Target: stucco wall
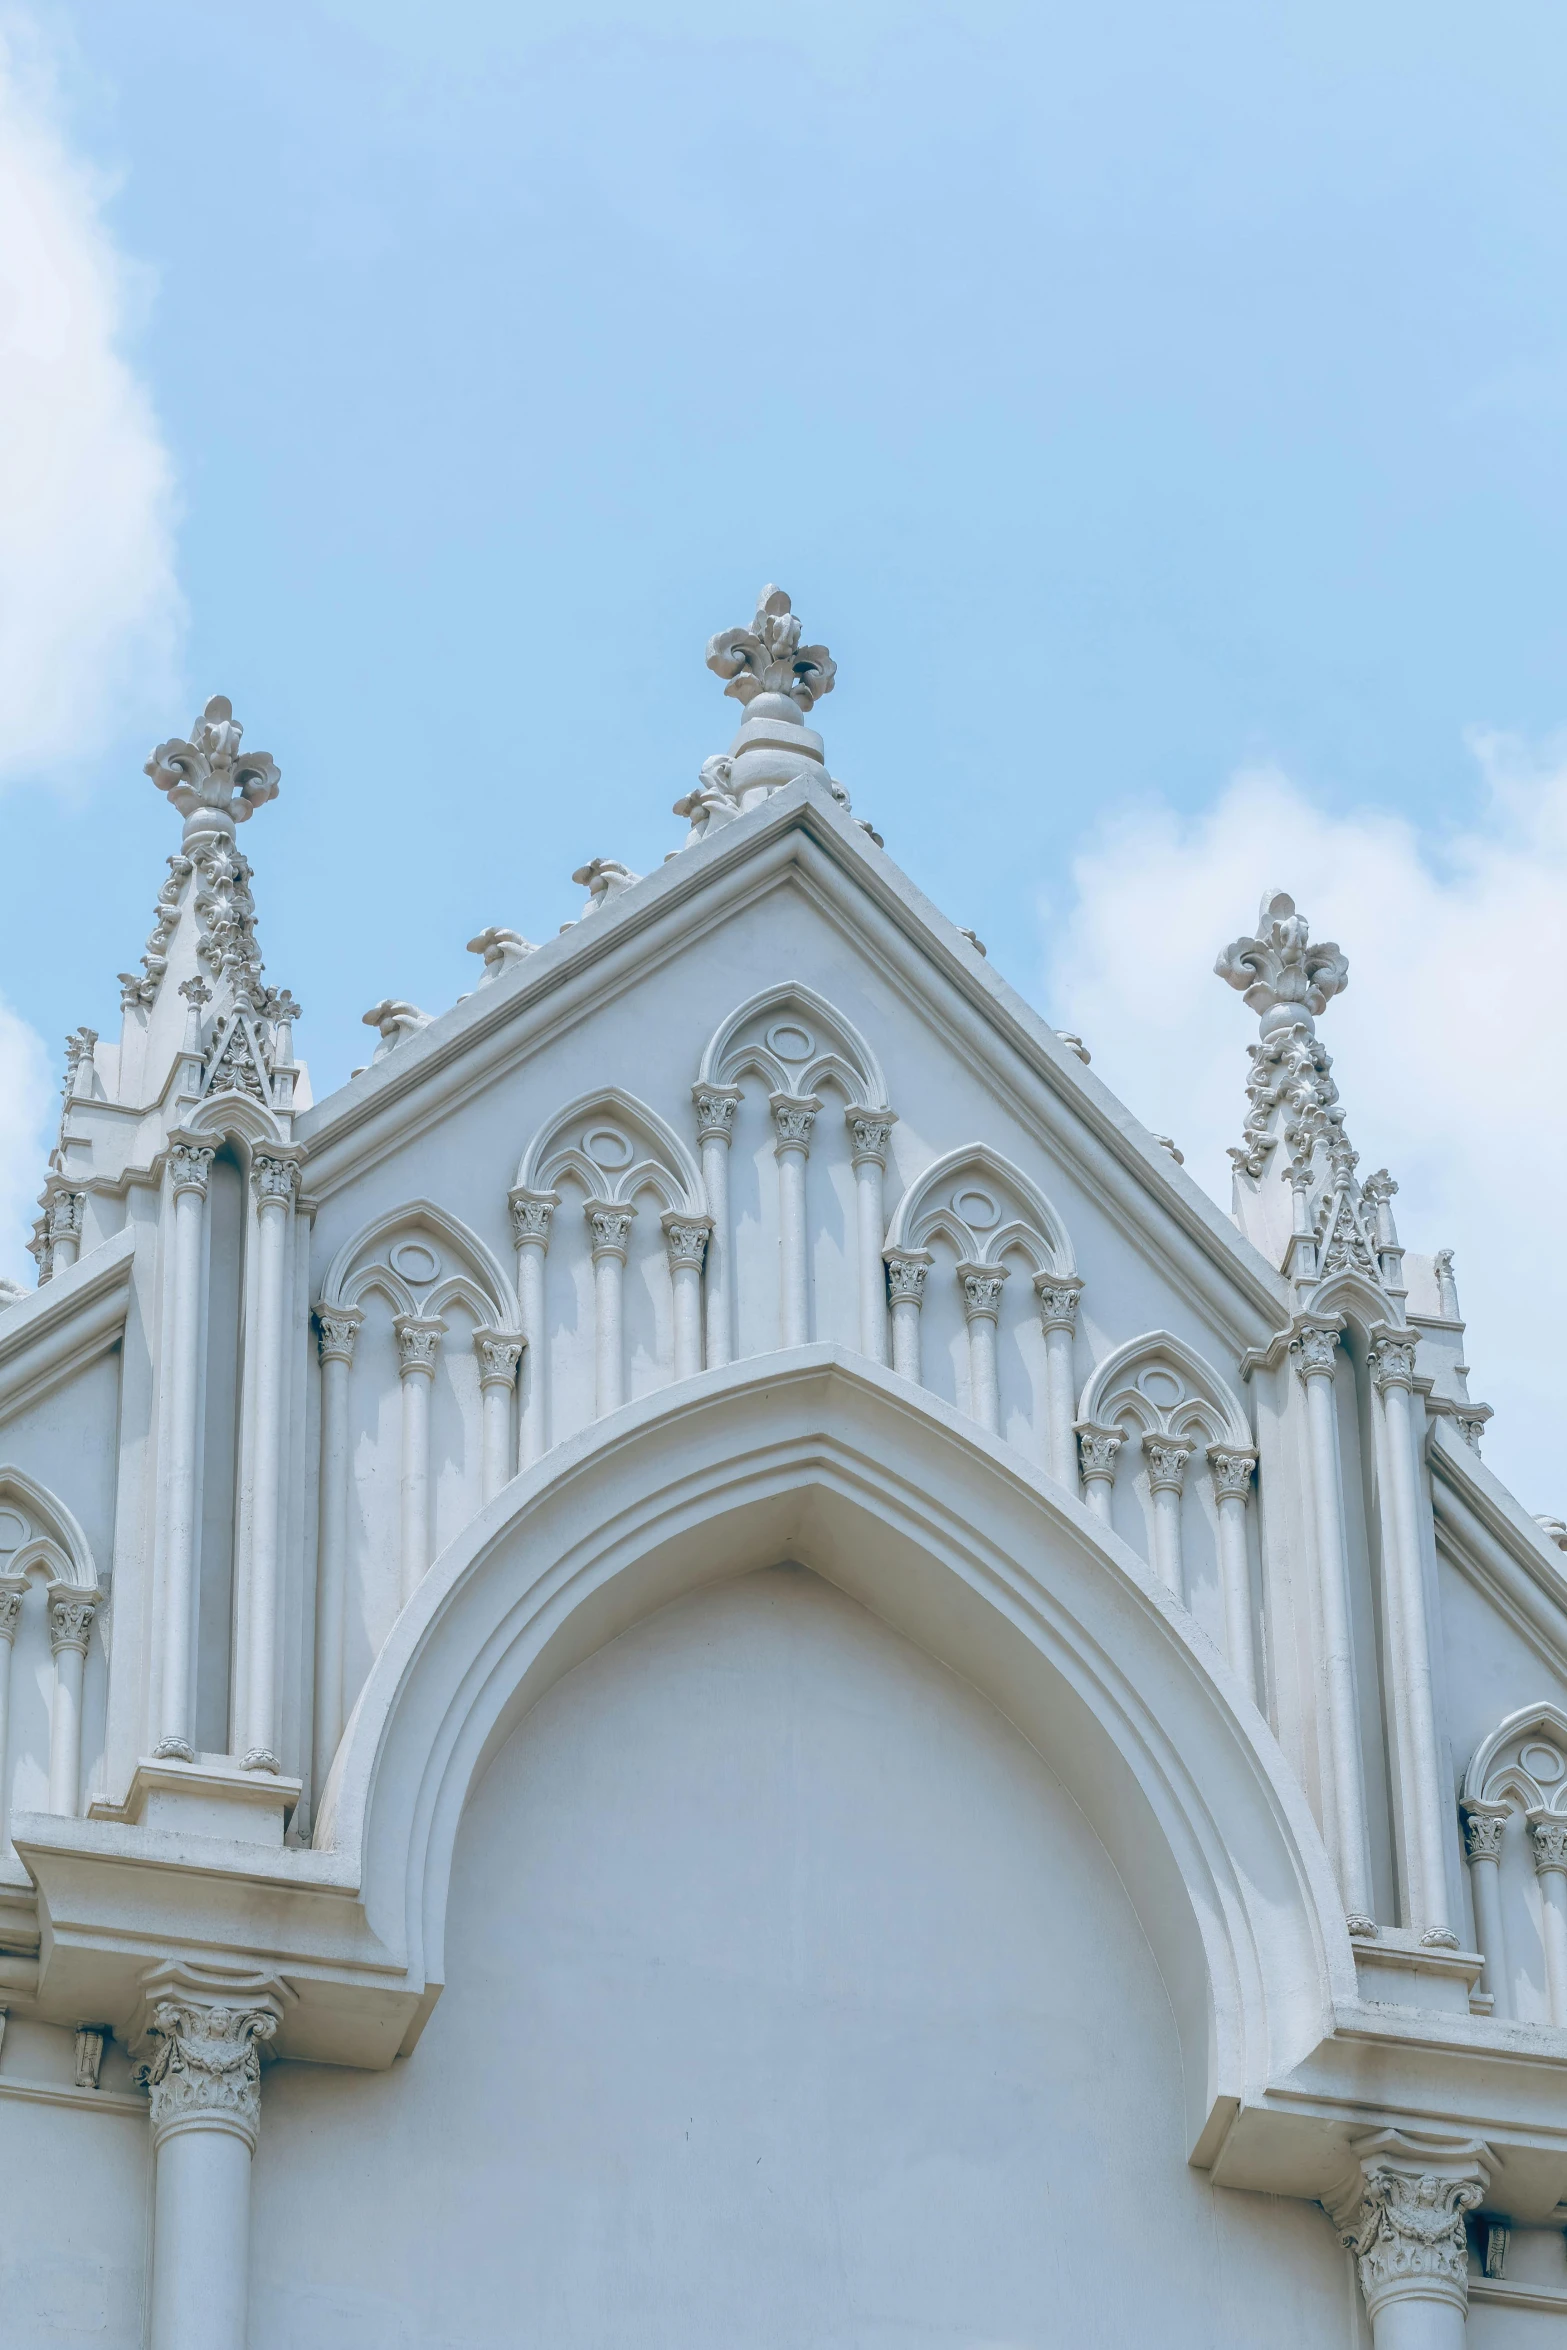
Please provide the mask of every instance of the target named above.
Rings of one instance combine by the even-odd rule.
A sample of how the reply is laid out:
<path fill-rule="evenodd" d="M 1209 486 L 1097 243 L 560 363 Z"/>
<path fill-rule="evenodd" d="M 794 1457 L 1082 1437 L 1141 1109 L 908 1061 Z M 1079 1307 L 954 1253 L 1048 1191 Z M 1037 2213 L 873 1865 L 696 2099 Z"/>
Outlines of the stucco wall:
<path fill-rule="evenodd" d="M 447 1988 L 413 2057 L 382 2077 L 284 2064 L 269 2072 L 256 2179 L 253 2350 L 477 2350 L 522 2343 L 601 2350 L 928 2344 L 933 2350 L 1144 2342 L 1313 2348 L 1359 2340 L 1348 2267 L 1320 2211 L 1212 2190 L 1185 2165 L 1176 2033 L 1154 1962 L 1102 1846 L 1033 1750 L 979 1697 L 853 1603 L 803 1571 L 781 1567 L 694 1595 L 646 1621 L 558 1684 L 499 1753 L 465 1818 L 452 1895 Z"/>

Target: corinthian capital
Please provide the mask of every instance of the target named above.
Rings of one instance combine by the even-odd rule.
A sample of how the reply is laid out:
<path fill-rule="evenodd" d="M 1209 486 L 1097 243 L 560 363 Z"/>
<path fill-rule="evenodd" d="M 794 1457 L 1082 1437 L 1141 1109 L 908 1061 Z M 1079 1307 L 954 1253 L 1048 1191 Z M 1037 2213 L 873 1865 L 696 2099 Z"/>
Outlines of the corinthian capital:
<path fill-rule="evenodd" d="M 295 1160 L 259 1153 L 251 1161 L 251 1179 L 259 1207 L 278 1206 L 286 1208 L 292 1200 L 299 1181 L 299 1169 Z"/>
<path fill-rule="evenodd" d="M 1035 1276 L 1034 1286 L 1040 1305 L 1042 1325 L 1046 1332 L 1057 1327 L 1075 1332 L 1083 1283 L 1079 1279 L 1047 1274 Z"/>
<path fill-rule="evenodd" d="M 816 1115 L 822 1105 L 817 1097 L 795 1097 L 780 1093 L 769 1097 L 777 1138 L 774 1154 L 794 1149 L 804 1152 L 809 1148 Z"/>
<path fill-rule="evenodd" d="M 49 1586 L 49 1633 L 52 1652 L 57 1656 L 63 1651 L 73 1651 L 84 1656 L 89 1646 L 92 1626 L 103 1596 L 99 1591 L 68 1584 L 55 1583 Z"/>
<path fill-rule="evenodd" d="M 1186 1469 L 1193 1448 L 1190 1444 L 1145 1434 L 1142 1440 L 1142 1448 L 1147 1462 L 1150 1489 L 1155 1492 L 1166 1490 L 1180 1494 Z"/>
<path fill-rule="evenodd" d="M 440 1340 L 447 1326 L 440 1319 L 411 1316 L 398 1316 L 393 1325 L 398 1347 L 400 1377 L 416 1375 L 434 1376 Z"/>
<path fill-rule="evenodd" d="M 1468 2302 L 1466 2216 L 1482 2201 L 1489 2181 L 1489 2153 L 1482 2143 L 1384 2129 L 1356 2145 L 1357 2169 L 1330 2208 L 1344 2244 L 1354 2253 L 1367 2310 L 1373 2324 L 1384 2305 L 1401 2300 L 1446 2301 L 1463 2313 Z"/>
<path fill-rule="evenodd" d="M 987 1266 L 961 1263 L 957 1268 L 961 1282 L 965 1314 L 968 1321 L 985 1320 L 995 1321 L 998 1317 L 1008 1272 L 1004 1266 Z"/>
<path fill-rule="evenodd" d="M 351 1306 L 332 1306 L 318 1305 L 315 1310 L 318 1333 L 319 1355 L 322 1362 L 341 1361 L 350 1365 L 353 1361 L 357 1336 L 363 1321 L 362 1309 Z"/>
<path fill-rule="evenodd" d="M 852 1108 L 845 1113 L 850 1138 L 852 1164 L 857 1167 L 865 1161 L 885 1168 L 892 1124 L 896 1122 L 896 1114 L 888 1110 L 868 1112 Z"/>
<path fill-rule="evenodd" d="M 250 1999 L 213 2000 L 178 1989 L 152 1998 L 144 2032 L 154 2051 L 142 2074 L 149 2096 L 154 2145 L 176 2130 L 227 2129 L 255 2147 L 260 2121 L 260 2047 L 277 2032 L 280 2001 L 275 1990 Z"/>
<path fill-rule="evenodd" d="M 1256 935 L 1235 940 L 1217 956 L 1215 974 L 1243 993 L 1246 1004 L 1260 1015 L 1262 1033 L 1298 1025 L 1312 1030 L 1312 1015 L 1323 1013 L 1329 1000 L 1348 984 L 1348 963 L 1334 942 L 1310 943 L 1307 920 L 1297 914 L 1293 899 L 1283 891 L 1269 891 L 1262 900 Z"/>
<path fill-rule="evenodd" d="M 181 1192 L 191 1192 L 205 1196 L 211 1167 L 215 1156 L 215 1147 L 182 1143 L 175 1143 L 171 1148 L 169 1156 L 171 1187 L 176 1198 Z"/>
<path fill-rule="evenodd" d="M 628 1254 L 630 1232 L 636 1213 L 635 1207 L 618 1206 L 602 1201 L 589 1201 L 583 1210 L 590 1228 L 591 1252 L 595 1262 L 602 1258 L 619 1259 L 623 1264 Z"/>
<path fill-rule="evenodd" d="M 687 1268 L 701 1272 L 712 1227 L 712 1218 L 669 1213 L 661 1218 L 671 1269 Z"/>
<path fill-rule="evenodd" d="M 1308 1323 L 1299 1329 L 1290 1343 L 1289 1351 L 1297 1373 L 1304 1382 L 1316 1376 L 1332 1378 L 1337 1364 L 1339 1332 L 1334 1325 L 1325 1323 Z"/>
<path fill-rule="evenodd" d="M 1207 1456 L 1212 1474 L 1215 1497 L 1220 1500 L 1237 1498 L 1244 1503 L 1248 1499 L 1256 1460 L 1255 1452 L 1222 1446 L 1208 1447 Z"/>
<path fill-rule="evenodd" d="M 733 1128 L 741 1097 L 740 1088 L 696 1085 L 691 1091 L 696 1113 L 698 1141 L 718 1140 L 728 1144 L 732 1137 Z"/>
<path fill-rule="evenodd" d="M 531 1246 L 546 1250 L 549 1243 L 553 1211 L 559 1203 L 559 1195 L 553 1192 L 538 1192 L 516 1187 L 508 1194 L 514 1244 L 518 1250 Z"/>
<path fill-rule="evenodd" d="M 1466 1856 L 1471 1863 L 1478 1861 L 1500 1862 L 1504 1836 L 1511 1808 L 1503 1803 L 1489 1803 L 1471 1799 L 1463 1803 Z"/>
<path fill-rule="evenodd" d="M 1415 1371 L 1416 1339 L 1413 1333 L 1402 1333 L 1383 1326 L 1376 1331 L 1376 1343 L 1370 1351 L 1369 1359 L 1371 1372 L 1378 1389 L 1384 1393 L 1391 1388 L 1413 1389 Z"/>
<path fill-rule="evenodd" d="M 1536 1872 L 1542 1876 L 1552 1872 L 1567 1874 L 1567 1817 L 1545 1812 L 1535 1811 L 1527 1815 L 1533 1847 Z"/>
<path fill-rule="evenodd" d="M 1112 1484 L 1114 1479 L 1116 1458 L 1125 1440 L 1124 1431 L 1119 1428 L 1107 1428 L 1079 1422 L 1074 1431 L 1078 1437 L 1081 1471 L 1085 1481 L 1099 1480 Z"/>
<path fill-rule="evenodd" d="M 22 1607 L 28 1588 L 27 1577 L 0 1577 L 0 1642 L 13 1643 L 19 1627 Z"/>
<path fill-rule="evenodd" d="M 476 1332 L 474 1343 L 479 1366 L 480 1388 L 499 1387 L 509 1391 L 513 1388 L 523 1349 L 523 1341 L 519 1338 L 482 1329 Z"/>
<path fill-rule="evenodd" d="M 884 1252 L 889 1298 L 891 1304 L 910 1303 L 917 1307 L 921 1306 L 927 1277 L 932 1261 L 929 1252 L 889 1250 Z"/>

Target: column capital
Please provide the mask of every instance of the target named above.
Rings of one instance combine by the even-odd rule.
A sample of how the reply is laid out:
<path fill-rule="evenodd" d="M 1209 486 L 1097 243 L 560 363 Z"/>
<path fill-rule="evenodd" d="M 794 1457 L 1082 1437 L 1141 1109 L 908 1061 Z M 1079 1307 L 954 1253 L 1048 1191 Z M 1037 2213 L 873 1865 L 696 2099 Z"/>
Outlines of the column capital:
<path fill-rule="evenodd" d="M 275 1978 L 259 1975 L 222 1980 L 201 1969 L 177 1964 L 156 1970 L 144 1986 L 140 2040 L 151 2052 L 139 2075 L 148 2092 L 154 2148 L 175 2131 L 198 2129 L 225 2130 L 241 2138 L 253 2153 L 260 2122 L 260 2049 L 275 2035 L 290 1993 Z"/>
<path fill-rule="evenodd" d="M 637 1213 L 633 1206 L 621 1206 L 611 1202 L 590 1200 L 585 1204 L 584 1214 L 589 1224 L 592 1256 L 595 1263 L 604 1258 L 612 1258 L 624 1263 L 628 1253 L 631 1227 Z"/>
<path fill-rule="evenodd" d="M 1417 1340 L 1417 1333 L 1386 1324 L 1378 1324 L 1371 1333 L 1373 1343 L 1369 1351 L 1369 1367 L 1377 1388 L 1384 1394 L 1391 1388 L 1413 1389 Z"/>
<path fill-rule="evenodd" d="M 1048 1331 L 1059 1327 L 1075 1332 L 1083 1283 L 1080 1277 L 1042 1273 L 1034 1277 L 1033 1285 L 1039 1301 L 1043 1328 Z"/>
<path fill-rule="evenodd" d="M 1289 1353 L 1298 1376 L 1305 1382 L 1314 1377 L 1332 1377 L 1336 1368 L 1342 1325 L 1336 1320 L 1307 1320 L 1298 1323 L 1289 1343 Z"/>
<path fill-rule="evenodd" d="M 851 1145 L 851 1163 L 856 1168 L 863 1164 L 872 1164 L 885 1169 L 892 1125 L 897 1122 L 897 1114 L 887 1108 L 870 1110 L 851 1107 L 844 1112 Z"/>
<path fill-rule="evenodd" d="M 189 1192 L 205 1196 L 211 1167 L 216 1154 L 215 1145 L 173 1137 L 170 1142 L 169 1159 L 171 1189 L 176 1199 L 181 1193 Z"/>
<path fill-rule="evenodd" d="M 698 1142 L 714 1139 L 727 1144 L 731 1141 L 734 1123 L 742 1095 L 740 1087 L 698 1084 L 692 1087 L 692 1098 L 696 1112 Z"/>
<path fill-rule="evenodd" d="M 1146 1433 L 1141 1440 L 1142 1450 L 1147 1461 L 1150 1489 L 1156 1493 L 1164 1489 L 1179 1494 L 1182 1489 L 1185 1471 L 1193 1449 L 1192 1443 Z"/>
<path fill-rule="evenodd" d="M 2 1576 L 0 1580 L 0 1642 L 13 1643 L 19 1625 L 21 1609 L 28 1587 L 26 1576 Z"/>
<path fill-rule="evenodd" d="M 514 1244 L 518 1251 L 531 1245 L 544 1251 L 548 1249 L 553 1211 L 559 1204 L 559 1194 L 553 1191 L 540 1191 L 516 1186 L 507 1194 Z"/>
<path fill-rule="evenodd" d="M 100 1591 L 64 1582 L 53 1582 L 48 1587 L 48 1614 L 51 1651 L 58 1657 L 63 1651 L 73 1651 L 85 1657 L 90 1641 L 92 1626 L 103 1596 Z"/>
<path fill-rule="evenodd" d="M 51 1244 L 81 1239 L 86 1200 L 84 1192 L 51 1182 L 45 1192 L 48 1237 Z"/>
<path fill-rule="evenodd" d="M 971 1323 L 977 1320 L 997 1321 L 1008 1271 L 1005 1266 L 992 1266 L 961 1262 L 956 1268 L 961 1282 L 966 1319 Z"/>
<path fill-rule="evenodd" d="M 479 1365 L 480 1389 L 499 1387 L 509 1392 L 513 1389 L 524 1346 L 521 1336 L 485 1329 L 475 1331 L 474 1345 Z"/>
<path fill-rule="evenodd" d="M 817 1097 L 797 1097 L 783 1093 L 775 1093 L 768 1098 L 776 1133 L 775 1155 L 781 1155 L 791 1150 L 799 1150 L 802 1155 L 808 1152 L 816 1116 L 822 1105 Z"/>
<path fill-rule="evenodd" d="M 1500 1862 L 1503 1838 L 1511 1807 L 1504 1803 L 1485 1802 L 1478 1799 L 1465 1799 L 1461 1806 L 1464 1824 L 1466 1856 L 1469 1862 L 1486 1861 Z"/>
<path fill-rule="evenodd" d="M 1553 1872 L 1567 1874 L 1567 1816 L 1534 1809 L 1526 1815 L 1531 1837 L 1536 1873 L 1542 1877 Z"/>
<path fill-rule="evenodd" d="M 1484 2198 L 1493 2164 L 1489 2149 L 1478 2139 L 1443 2139 L 1433 2133 L 1383 2129 L 1352 2146 L 1356 2167 L 1328 2208 L 1346 2247 L 1354 2253 L 1367 2311 L 1373 2322 L 1385 2304 L 1405 2300 L 1443 2301 L 1463 2313 L 1468 2309 L 1468 2257 L 1465 2218 Z"/>
<path fill-rule="evenodd" d="M 258 1152 L 252 1156 L 250 1175 L 258 1206 L 262 1210 L 275 1206 L 285 1210 L 291 1205 L 299 1184 L 300 1172 L 297 1159 L 270 1152 Z"/>
<path fill-rule="evenodd" d="M 678 1211 L 671 1211 L 661 1216 L 661 1228 L 665 1237 L 671 1269 L 690 1268 L 701 1271 L 713 1225 L 712 1217 L 688 1215 Z"/>
<path fill-rule="evenodd" d="M 1220 1500 L 1235 1498 L 1245 1502 L 1249 1499 L 1257 1458 L 1254 1451 L 1223 1445 L 1208 1447 L 1206 1455 L 1212 1474 L 1215 1496 Z"/>
<path fill-rule="evenodd" d="M 364 1318 L 362 1310 L 353 1306 L 319 1304 L 313 1309 L 317 1327 L 320 1362 L 339 1361 L 352 1364 L 357 1337 Z"/>
<path fill-rule="evenodd" d="M 447 1326 L 438 1317 L 400 1316 L 394 1319 L 393 1327 L 398 1347 L 400 1376 L 405 1378 L 413 1374 L 422 1374 L 433 1379 L 440 1340 Z"/>
<path fill-rule="evenodd" d="M 933 1260 L 929 1251 L 896 1249 L 884 1251 L 889 1296 L 891 1304 L 910 1303 L 918 1307 L 922 1304 L 926 1278 Z"/>
<path fill-rule="evenodd" d="M 1078 1438 L 1081 1470 L 1084 1480 L 1114 1483 L 1116 1458 L 1125 1440 L 1125 1431 L 1118 1427 L 1112 1428 L 1084 1422 L 1075 1424 L 1074 1431 Z"/>

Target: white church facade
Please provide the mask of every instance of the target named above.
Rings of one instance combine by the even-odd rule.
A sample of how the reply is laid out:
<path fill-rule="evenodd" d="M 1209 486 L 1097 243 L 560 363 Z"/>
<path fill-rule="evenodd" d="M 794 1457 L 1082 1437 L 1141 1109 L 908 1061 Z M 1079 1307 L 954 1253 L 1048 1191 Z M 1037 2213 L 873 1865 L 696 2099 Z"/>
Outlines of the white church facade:
<path fill-rule="evenodd" d="M 688 2350 L 1529 2350 L 1567 2335 L 1567 1528 L 1529 1516 L 1485 1465 L 1450 1256 L 1402 1247 L 1388 1173 L 1361 1174 L 1317 1027 L 1348 971 L 1279 891 L 1217 965 L 1257 1018 L 1242 1101 L 1240 1012 L 1233 1217 L 905 879 L 829 773 L 812 717 L 834 666 L 772 589 L 708 650 L 741 722 L 684 800 L 685 843 L 647 878 L 595 859 L 581 916 L 545 945 L 487 929 L 473 991 L 438 1016 L 387 998 L 369 1065 L 319 1103 L 294 1052 L 299 1007 L 265 975 L 239 827 L 279 789 L 220 697 L 147 770 L 185 824 L 116 1041 L 77 1031 L 34 1244 L 40 1284 L 0 1296 L 0 2343 L 13 2350 Z"/>

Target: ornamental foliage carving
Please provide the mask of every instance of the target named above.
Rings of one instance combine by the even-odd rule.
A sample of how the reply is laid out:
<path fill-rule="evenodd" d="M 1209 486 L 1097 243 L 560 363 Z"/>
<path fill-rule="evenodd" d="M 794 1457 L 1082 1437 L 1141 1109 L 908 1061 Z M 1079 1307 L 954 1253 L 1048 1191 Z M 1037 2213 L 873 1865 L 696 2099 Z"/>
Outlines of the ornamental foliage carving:
<path fill-rule="evenodd" d="M 978 1319 L 995 1320 L 999 1314 L 1007 1273 L 1004 1267 L 982 1269 L 960 1268 L 965 1314 L 970 1321 Z"/>
<path fill-rule="evenodd" d="M 705 1257 L 711 1227 L 708 1222 L 694 1222 L 676 1219 L 665 1219 L 664 1227 L 671 1266 L 701 1270 Z"/>
<path fill-rule="evenodd" d="M 433 1376 L 440 1341 L 444 1326 L 436 1320 L 399 1317 L 393 1322 L 398 1347 L 400 1376 L 423 1373 Z"/>
<path fill-rule="evenodd" d="M 1467 2306 L 1467 2254 L 1466 2217 L 1483 2199 L 1484 2179 L 1445 2168 L 1420 2169 L 1378 2162 L 1368 2168 L 1358 2206 L 1340 2220 L 1341 2239 L 1355 2256 L 1368 2311 L 1374 2319 L 1382 2303 L 1403 2293 L 1447 2294 L 1461 2306 Z"/>
<path fill-rule="evenodd" d="M 497 1336 L 480 1330 L 475 1336 L 475 1350 L 478 1357 L 481 1387 L 498 1386 L 510 1389 L 514 1384 L 523 1349 L 521 1340 Z"/>
<path fill-rule="evenodd" d="M 217 816 L 230 824 L 247 821 L 257 808 L 277 797 L 281 772 L 268 753 L 241 753 L 242 726 L 234 720 L 231 701 L 220 695 L 210 698 L 187 739 L 173 738 L 157 746 L 144 770 L 183 816 Z"/>
<path fill-rule="evenodd" d="M 590 1227 L 592 1252 L 596 1260 L 600 1256 L 617 1257 L 623 1261 L 628 1251 L 630 1230 L 636 1211 L 631 1207 L 610 1209 L 599 1203 L 589 1202 L 584 1211 Z"/>
<path fill-rule="evenodd" d="M 894 1255 L 889 1253 L 885 1258 L 889 1297 L 891 1304 L 911 1303 L 917 1307 L 922 1304 L 926 1280 L 932 1261 L 928 1255 Z"/>
<path fill-rule="evenodd" d="M 171 1185 L 175 1196 L 187 1191 L 204 1195 L 207 1189 L 209 1174 L 215 1155 L 215 1147 L 179 1143 L 172 1146 L 170 1154 Z"/>
<path fill-rule="evenodd" d="M 49 1597 L 49 1634 L 52 1652 L 59 1655 L 63 1650 L 85 1655 L 89 1645 L 92 1627 L 101 1598 L 97 1591 L 83 1591 L 74 1586 L 51 1589 Z"/>
<path fill-rule="evenodd" d="M 1142 1447 L 1148 1466 L 1149 1483 L 1152 1490 L 1180 1492 L 1191 1453 L 1192 1446 L 1144 1436 Z"/>
<path fill-rule="evenodd" d="M 789 595 L 774 585 L 763 588 L 751 626 L 721 630 L 709 640 L 706 665 L 726 682 L 725 693 L 746 705 L 761 693 L 783 694 L 795 702 L 801 711 L 808 714 L 814 703 L 832 690 L 837 667 L 824 646 L 801 645 L 801 620 L 792 613 Z"/>
<path fill-rule="evenodd" d="M 255 2144 L 260 2118 L 260 2045 L 274 2036 L 278 2019 L 266 2009 L 172 1999 L 157 2002 L 148 2028 L 157 2050 L 142 2076 L 149 2095 L 154 2141 L 179 2124 L 226 2123 Z"/>
<path fill-rule="evenodd" d="M 1284 891 L 1269 891 L 1262 900 L 1256 935 L 1233 940 L 1216 958 L 1215 973 L 1239 991 L 1268 1027 L 1323 1013 L 1329 1000 L 1348 984 L 1348 964 L 1335 942 L 1310 943 L 1308 922 L 1297 914 L 1293 899 Z M 1282 1023 L 1273 1017 L 1282 1012 L 1286 1017 Z"/>
<path fill-rule="evenodd" d="M 814 1097 L 801 1098 L 774 1094 L 770 1103 L 777 1139 L 777 1148 L 807 1150 L 821 1102 Z"/>

